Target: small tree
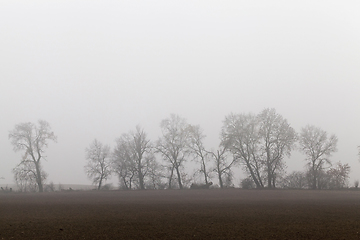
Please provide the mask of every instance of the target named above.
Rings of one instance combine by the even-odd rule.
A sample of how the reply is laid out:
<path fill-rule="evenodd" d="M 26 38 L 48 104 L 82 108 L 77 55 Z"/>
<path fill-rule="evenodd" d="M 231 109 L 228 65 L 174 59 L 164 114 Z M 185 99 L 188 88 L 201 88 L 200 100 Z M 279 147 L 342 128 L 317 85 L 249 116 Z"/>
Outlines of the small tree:
<path fill-rule="evenodd" d="M 350 166 L 347 164 L 341 164 L 339 161 L 335 166 L 331 168 L 327 171 L 328 179 L 329 179 L 328 183 L 328 187 L 331 189 L 338 189 L 346 187 L 348 184 L 349 175 L 350 171 Z"/>
<path fill-rule="evenodd" d="M 48 192 L 54 192 L 55 190 L 55 184 L 52 182 L 51 182 L 45 186 L 45 191 Z"/>
<path fill-rule="evenodd" d="M 306 188 L 308 182 L 306 177 L 306 173 L 301 171 L 293 171 L 293 172 L 283 178 L 281 182 L 281 186 L 282 188 L 301 189 Z"/>
<path fill-rule="evenodd" d="M 359 180 L 355 180 L 354 183 L 354 187 L 357 189 L 359 185 Z"/>
<path fill-rule="evenodd" d="M 336 147 L 338 139 L 335 135 L 331 135 L 328 139 L 327 133 L 319 128 L 309 125 L 302 129 L 300 137 L 300 149 L 307 157 L 306 161 L 308 166 L 309 175 L 312 179 L 311 188 L 315 189 L 319 188 L 319 184 L 318 179 L 320 175 L 324 170 L 324 164 L 331 164 L 330 157 L 332 153 L 337 151 Z"/>
<path fill-rule="evenodd" d="M 49 140 L 56 141 L 56 137 L 52 131 L 50 126 L 48 122 L 42 120 L 38 120 L 38 125 L 29 122 L 27 123 L 21 123 L 15 126 L 15 129 L 9 133 L 9 138 L 11 142 L 14 147 L 15 152 L 19 151 L 24 150 L 25 152 L 19 165 L 14 169 L 15 179 L 18 182 L 23 182 L 35 181 L 39 192 L 44 192 L 43 182 L 46 178 L 47 174 L 43 170 L 41 166 L 42 159 L 45 158 L 44 154 L 45 148 L 47 148 Z"/>
<path fill-rule="evenodd" d="M 252 178 L 251 177 L 247 177 L 247 178 L 241 180 L 241 187 L 244 189 L 252 189 L 256 187 Z"/>
<path fill-rule="evenodd" d="M 110 147 L 107 145 L 103 145 L 102 143 L 95 139 L 86 150 L 86 158 L 88 162 L 85 167 L 85 170 L 88 177 L 93 180 L 93 184 L 97 185 L 97 189 L 100 190 L 104 180 L 105 181 L 111 176 L 110 155 Z"/>

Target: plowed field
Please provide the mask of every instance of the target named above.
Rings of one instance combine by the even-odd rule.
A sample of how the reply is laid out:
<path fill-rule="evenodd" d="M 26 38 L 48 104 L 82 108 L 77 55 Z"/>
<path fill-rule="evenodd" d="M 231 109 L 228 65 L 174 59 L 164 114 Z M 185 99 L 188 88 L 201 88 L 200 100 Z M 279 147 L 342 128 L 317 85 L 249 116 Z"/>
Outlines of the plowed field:
<path fill-rule="evenodd" d="M 208 190 L 108 191 L 101 192 L 93 191 L 81 191 L 27 194 L 11 193 L 0 193 L 0 239 L 360 239 L 360 191 L 347 191 L 267 190 L 213 189 Z"/>

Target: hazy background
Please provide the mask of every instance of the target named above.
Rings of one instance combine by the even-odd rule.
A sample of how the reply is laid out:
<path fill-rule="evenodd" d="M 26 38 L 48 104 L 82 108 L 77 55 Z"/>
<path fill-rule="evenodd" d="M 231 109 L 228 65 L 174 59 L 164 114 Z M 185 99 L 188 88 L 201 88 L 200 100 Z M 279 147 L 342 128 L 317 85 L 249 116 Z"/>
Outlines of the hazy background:
<path fill-rule="evenodd" d="M 309 123 L 339 137 L 338 152 L 332 156 L 333 162 L 349 163 L 351 167 L 351 185 L 355 179 L 360 179 L 360 165 L 357 154 L 357 147 L 360 143 L 360 1 L 354 1 L 181 1 L 65 1 L 4 1 L 0 2 L 0 99 L 1 120 L 0 129 L 0 176 L 5 178 L 0 183 L 13 183 L 12 168 L 20 162 L 21 153 L 14 153 L 8 137 L 15 124 L 43 119 L 49 122 L 58 139 L 58 143 L 50 143 L 46 153 L 48 161 L 43 163 L 45 171 L 49 173 L 48 181 L 56 183 L 91 184 L 84 173 L 85 149 L 95 138 L 113 147 L 116 138 L 140 124 L 154 141 L 160 136 L 160 121 L 174 113 L 186 118 L 190 124 L 200 124 L 207 136 L 206 143 L 207 148 L 217 147 L 222 122 L 228 113 L 257 113 L 266 108 L 274 108 L 298 131 Z M 295 152 L 287 162 L 288 171 L 303 170 L 305 155 Z M 236 171 L 238 177 L 245 176 L 240 169 Z"/>

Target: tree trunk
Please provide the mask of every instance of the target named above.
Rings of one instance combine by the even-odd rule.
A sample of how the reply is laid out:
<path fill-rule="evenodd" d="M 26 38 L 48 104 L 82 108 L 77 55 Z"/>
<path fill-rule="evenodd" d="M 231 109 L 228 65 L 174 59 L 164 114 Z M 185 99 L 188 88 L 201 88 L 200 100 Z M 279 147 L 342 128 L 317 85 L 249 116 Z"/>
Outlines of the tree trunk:
<path fill-rule="evenodd" d="M 177 176 L 178 176 L 178 180 L 179 188 L 182 189 L 183 189 L 182 183 L 181 180 L 181 175 L 179 169 L 179 167 L 178 166 L 174 167 L 176 168 Z"/>
<path fill-rule="evenodd" d="M 98 187 L 98 191 L 99 190 L 101 189 L 102 181 L 102 177 L 101 175 Z"/>
<path fill-rule="evenodd" d="M 39 192 L 43 192 L 43 185 L 41 175 L 40 165 L 38 161 L 37 163 L 35 160 L 34 164 L 35 162 L 36 174 L 36 180 L 38 185 L 39 191 Z"/>
<path fill-rule="evenodd" d="M 312 189 L 315 189 L 313 190 L 317 189 L 317 171 L 315 171 L 315 166 L 313 163 L 312 170 L 313 177 L 312 182 Z"/>
<path fill-rule="evenodd" d="M 272 188 L 272 170 L 271 172 L 272 167 L 270 161 L 271 163 L 270 156 L 270 151 L 268 147 L 266 147 L 267 161 L 267 175 L 268 187 L 269 189 Z"/>
<path fill-rule="evenodd" d="M 169 189 L 172 189 L 172 180 L 173 176 L 174 166 L 171 167 L 171 172 L 169 180 Z"/>
<path fill-rule="evenodd" d="M 268 184 L 268 188 L 272 188 L 276 185 L 274 183 L 273 185 L 273 180 L 275 180 L 273 177 L 273 175 L 270 169 L 268 169 L 267 173 L 268 171 L 268 178 L 267 176 Z"/>
<path fill-rule="evenodd" d="M 208 184 L 208 181 L 206 171 L 206 166 L 204 160 L 205 159 L 202 159 L 203 171 L 205 180 L 205 184 Z"/>
<path fill-rule="evenodd" d="M 222 174 L 221 171 L 220 172 L 218 168 L 218 176 L 219 180 L 220 188 L 223 188 Z"/>
<path fill-rule="evenodd" d="M 271 175 L 269 169 L 268 171 L 268 188 L 272 188 L 272 180 Z"/>
<path fill-rule="evenodd" d="M 317 189 L 317 178 L 315 173 L 312 174 L 314 174 L 313 178 L 312 189 L 315 189 L 313 190 Z"/>
<path fill-rule="evenodd" d="M 142 165 L 138 164 L 138 175 L 140 187 L 141 190 L 144 190 L 145 189 L 144 182 L 144 178 L 141 170 L 141 166 Z"/>
<path fill-rule="evenodd" d="M 276 181 L 275 177 L 274 176 L 272 179 L 272 187 L 275 188 L 277 187 L 275 185 Z"/>
<path fill-rule="evenodd" d="M 127 190 L 129 190 L 128 183 L 127 185 L 126 178 L 124 177 L 122 177 L 123 182 L 126 189 Z"/>
<path fill-rule="evenodd" d="M 247 160 L 246 163 L 246 164 L 249 170 L 251 176 L 256 185 L 257 188 L 261 188 L 263 187 L 261 183 L 260 185 L 260 183 L 256 176 L 255 177 L 255 172 L 254 174 L 253 170 Z"/>

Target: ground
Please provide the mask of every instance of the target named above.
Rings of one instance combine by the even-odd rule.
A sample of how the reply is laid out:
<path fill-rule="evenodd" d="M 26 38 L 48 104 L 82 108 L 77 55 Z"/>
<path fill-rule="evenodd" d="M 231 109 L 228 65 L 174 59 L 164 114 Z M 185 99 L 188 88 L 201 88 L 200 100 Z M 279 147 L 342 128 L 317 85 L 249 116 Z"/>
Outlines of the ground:
<path fill-rule="evenodd" d="M 299 190 L 272 190 L 210 189 L 208 190 L 180 190 L 114 191 L 77 191 L 46 193 L 0 193 L 0 239 L 360 239 L 360 191 L 321 191 Z"/>

